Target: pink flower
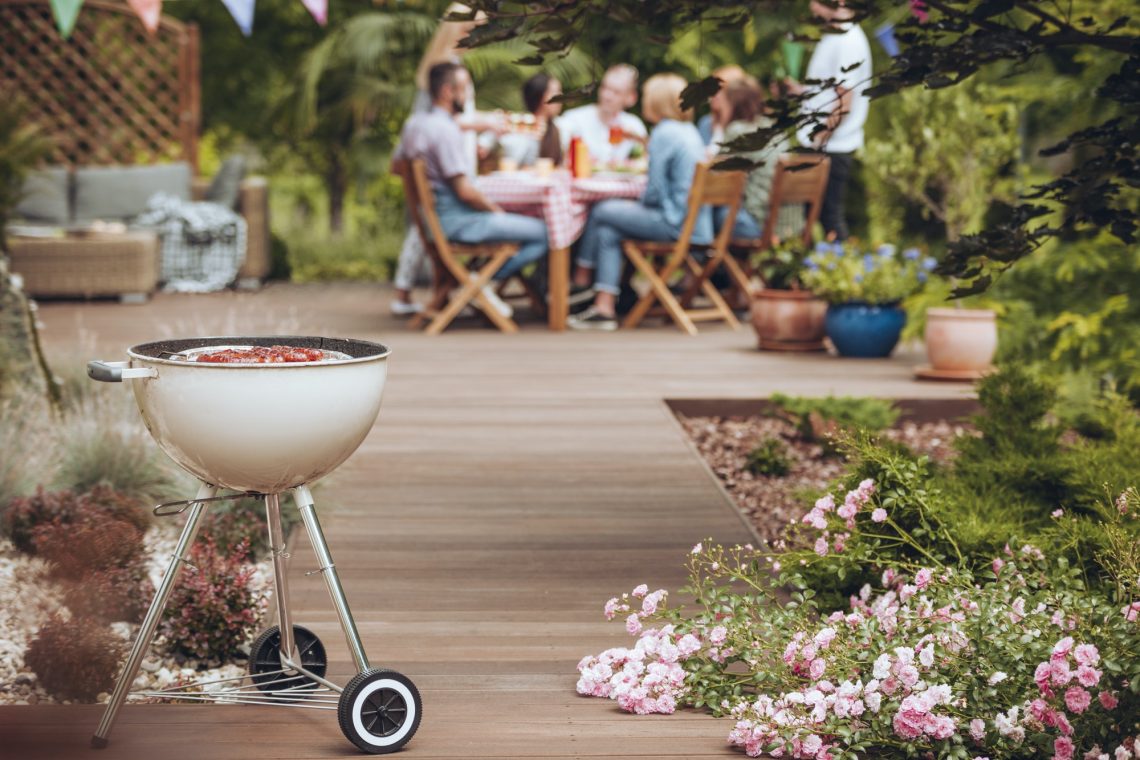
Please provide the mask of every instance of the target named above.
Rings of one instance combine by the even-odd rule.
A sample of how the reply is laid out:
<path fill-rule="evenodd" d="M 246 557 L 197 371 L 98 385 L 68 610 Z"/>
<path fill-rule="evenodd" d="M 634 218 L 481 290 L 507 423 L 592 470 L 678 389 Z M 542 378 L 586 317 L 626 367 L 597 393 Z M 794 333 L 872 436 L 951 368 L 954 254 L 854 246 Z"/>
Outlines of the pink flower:
<path fill-rule="evenodd" d="M 815 734 L 811 734 L 803 740 L 801 748 L 805 757 L 810 757 L 815 755 L 821 751 L 823 745 L 822 738 Z"/>
<path fill-rule="evenodd" d="M 971 737 L 976 743 L 981 744 L 985 738 L 985 724 L 984 720 L 977 718 L 970 721 L 969 729 Z"/>
<path fill-rule="evenodd" d="M 995 575 L 1000 575 L 1000 570 L 1004 567 L 1005 563 L 1001 558 L 995 558 L 992 563 L 993 571 Z"/>
<path fill-rule="evenodd" d="M 817 658 L 811 661 L 809 668 L 809 675 L 814 680 L 819 680 L 823 675 L 826 669 L 826 662 L 821 658 Z"/>
<path fill-rule="evenodd" d="M 929 644 L 919 652 L 919 661 L 924 667 L 929 668 L 933 665 L 934 659 L 934 646 Z"/>
<path fill-rule="evenodd" d="M 1050 514 L 1054 518 L 1058 518 L 1062 517 L 1064 513 L 1063 509 L 1056 509 Z"/>
<path fill-rule="evenodd" d="M 1136 622 L 1138 617 L 1140 617 L 1140 601 L 1135 601 L 1120 610 L 1128 622 Z"/>
<path fill-rule="evenodd" d="M 1054 760 L 1071 760 L 1074 750 L 1073 742 L 1068 737 L 1060 737 L 1054 741 Z"/>
<path fill-rule="evenodd" d="M 1068 656 L 1074 645 L 1073 637 L 1067 636 L 1057 642 L 1054 646 L 1052 652 L 1051 659 L 1056 660 L 1062 659 Z"/>
<path fill-rule="evenodd" d="M 852 519 L 856 514 L 858 509 L 858 505 L 850 500 L 847 500 L 837 511 L 838 516 L 845 519 Z"/>
<path fill-rule="evenodd" d="M 826 539 L 821 537 L 816 540 L 814 547 L 815 553 L 821 557 L 825 557 L 828 553 L 829 549 Z"/>
<path fill-rule="evenodd" d="M 833 496 L 829 494 L 822 497 L 816 501 L 814 507 L 821 512 L 827 512 L 831 511 L 835 508 L 835 504 Z"/>
<path fill-rule="evenodd" d="M 701 647 L 700 640 L 692 634 L 686 634 L 677 642 L 677 646 L 681 655 L 686 658 L 698 651 Z"/>
<path fill-rule="evenodd" d="M 835 629 L 830 627 L 821 629 L 815 636 L 814 640 L 817 646 L 822 649 L 826 649 L 836 637 L 837 633 Z"/>
<path fill-rule="evenodd" d="M 1106 710 L 1113 710 L 1118 704 L 1118 700 L 1111 692 L 1105 691 L 1101 691 L 1098 696 L 1098 699 L 1102 707 Z"/>
<path fill-rule="evenodd" d="M 1051 679 L 1053 684 L 1058 685 L 1064 685 L 1070 682 L 1074 676 L 1067 661 L 1063 659 L 1055 659 L 1050 664 Z"/>
<path fill-rule="evenodd" d="M 1096 646 L 1091 644 L 1081 644 L 1076 646 L 1073 653 L 1074 657 L 1078 664 L 1093 666 L 1097 664 L 1100 659 L 1098 650 Z"/>
<path fill-rule="evenodd" d="M 1076 672 L 1077 681 L 1083 686 L 1090 688 L 1097 685 L 1102 675 L 1102 672 L 1088 665 L 1080 665 Z"/>
<path fill-rule="evenodd" d="M 641 632 L 642 626 L 640 618 L 637 613 L 633 613 L 626 618 L 626 630 L 631 635 L 636 635 Z"/>
<path fill-rule="evenodd" d="M 711 630 L 709 634 L 709 641 L 713 644 L 718 646 L 726 641 L 727 631 L 725 626 L 718 625 Z"/>
<path fill-rule="evenodd" d="M 646 584 L 641 584 L 634 588 L 631 595 L 637 598 L 641 598 L 645 596 L 648 592 L 648 588 Z"/>
<path fill-rule="evenodd" d="M 880 507 L 873 510 L 871 514 L 871 520 L 876 523 L 880 523 L 885 522 L 887 518 L 887 514 L 886 510 Z"/>
<path fill-rule="evenodd" d="M 921 590 L 925 589 L 930 583 L 933 575 L 932 570 L 928 568 L 922 568 L 917 573 L 915 577 L 915 584 L 918 589 Z"/>
<path fill-rule="evenodd" d="M 827 523 L 823 512 L 817 508 L 813 509 L 803 517 L 802 522 L 810 525 L 818 530 L 825 530 L 827 527 Z"/>
<path fill-rule="evenodd" d="M 604 607 L 604 614 L 607 620 L 612 620 L 616 614 L 619 601 L 617 597 L 614 597 L 607 601 Z"/>
<path fill-rule="evenodd" d="M 1065 703 L 1069 710 L 1078 714 L 1083 713 L 1088 707 L 1091 701 L 1091 696 L 1088 691 L 1078 686 L 1074 686 L 1066 690 L 1064 697 Z"/>

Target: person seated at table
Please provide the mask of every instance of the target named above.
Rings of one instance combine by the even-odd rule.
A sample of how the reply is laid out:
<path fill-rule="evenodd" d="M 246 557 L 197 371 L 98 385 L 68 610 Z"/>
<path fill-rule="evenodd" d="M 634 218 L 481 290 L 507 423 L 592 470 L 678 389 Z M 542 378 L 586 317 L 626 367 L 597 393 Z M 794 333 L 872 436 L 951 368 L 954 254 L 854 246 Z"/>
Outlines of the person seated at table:
<path fill-rule="evenodd" d="M 562 162 L 561 134 L 554 120 L 563 111 L 561 102 L 550 102 L 552 98 L 562 94 L 562 86 L 558 79 L 544 73 L 536 73 L 524 83 L 522 90 L 524 105 L 535 120 L 534 128 L 525 133 L 507 132 L 498 140 L 502 150 L 502 158 L 507 159 L 522 167 L 534 165 L 539 158 L 549 158 L 555 166 Z"/>
<path fill-rule="evenodd" d="M 471 244 L 504 241 L 521 243 L 520 249 L 494 276 L 494 280 L 503 281 L 546 255 L 548 248 L 546 226 L 540 219 L 506 212 L 483 196 L 469 175 L 475 169 L 465 152 L 463 134 L 455 117 L 464 111 L 471 76 L 461 64 L 446 61 L 431 67 L 428 76 L 432 107 L 429 111 L 415 114 L 406 123 L 393 159 L 393 171 L 403 173 L 410 170 L 409 163 L 416 159 L 424 159 L 427 176 L 432 188 L 440 224 L 449 241 Z M 509 317 L 510 307 L 499 299 L 489 286 L 483 290 L 498 311 Z"/>
<path fill-rule="evenodd" d="M 697 165 L 704 159 L 705 149 L 693 121 L 693 112 L 682 108 L 681 95 L 687 81 L 675 74 L 656 74 L 644 84 L 643 115 L 655 126 L 648 142 L 648 170 L 647 185 L 641 200 L 611 199 L 600 202 L 593 207 L 582 236 L 573 282 L 572 301 L 578 301 L 593 288 L 593 303 L 567 322 L 574 329 L 614 330 L 617 326 L 615 307 L 620 288 L 624 259 L 621 244 L 624 239 L 665 241 L 678 239 L 688 210 L 688 197 Z M 709 243 L 714 239 L 711 209 L 702 207 L 692 234 L 692 243 L 700 245 Z"/>
<path fill-rule="evenodd" d="M 627 160 L 635 146 L 643 143 L 647 132 L 643 122 L 636 116 L 625 111 L 637 104 L 638 71 L 628 64 L 619 64 L 609 68 L 604 75 L 598 90 L 597 103 L 568 110 L 558 121 L 564 151 L 573 137 L 580 137 L 585 143 L 594 164 L 603 165 Z"/>
<path fill-rule="evenodd" d="M 772 183 L 780 156 L 788 150 L 788 141 L 781 137 L 770 142 L 764 149 L 734 154 L 752 161 L 758 165 L 748 171 L 743 197 L 735 222 L 732 238 L 753 240 L 761 237 L 763 225 L 769 213 L 769 201 Z M 759 83 L 752 77 L 746 77 L 732 82 L 723 90 L 730 109 L 730 120 L 725 129 L 723 142 L 728 143 L 735 139 L 772 125 L 772 119 L 765 115 L 763 91 Z M 802 206 L 786 206 L 780 210 L 778 232 L 781 237 L 788 237 L 802 232 L 804 217 Z M 717 233 L 723 225 L 727 210 L 721 206 L 714 210 L 714 223 Z"/>
<path fill-rule="evenodd" d="M 707 155 L 711 157 L 717 153 L 725 137 L 725 129 L 731 120 L 731 105 L 728 101 L 727 90 L 730 84 L 747 76 L 743 69 L 736 65 L 726 65 L 714 70 L 712 75 L 721 81 L 720 89 L 709 98 L 709 113 L 704 115 L 697 123 L 697 128 L 707 149 Z"/>

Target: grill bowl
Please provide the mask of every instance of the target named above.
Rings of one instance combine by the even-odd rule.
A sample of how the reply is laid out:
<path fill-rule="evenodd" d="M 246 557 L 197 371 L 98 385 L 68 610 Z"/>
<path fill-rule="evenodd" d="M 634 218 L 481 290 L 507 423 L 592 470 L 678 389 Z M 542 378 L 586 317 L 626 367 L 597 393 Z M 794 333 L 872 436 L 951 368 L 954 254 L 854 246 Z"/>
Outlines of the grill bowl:
<path fill-rule="evenodd" d="M 164 452 L 192 475 L 210 484 L 245 492 L 274 493 L 314 481 L 335 469 L 360 446 L 377 417 L 386 378 L 388 347 L 367 341 L 306 336 L 227 336 L 180 339 L 140 344 L 128 349 L 130 368 L 152 368 L 157 376 L 132 378 L 134 396 L 147 429 Z M 190 362 L 177 356 L 182 352 L 214 346 L 265 346 L 284 345 L 335 351 L 350 358 L 323 362 L 270 364 L 218 364 Z"/>

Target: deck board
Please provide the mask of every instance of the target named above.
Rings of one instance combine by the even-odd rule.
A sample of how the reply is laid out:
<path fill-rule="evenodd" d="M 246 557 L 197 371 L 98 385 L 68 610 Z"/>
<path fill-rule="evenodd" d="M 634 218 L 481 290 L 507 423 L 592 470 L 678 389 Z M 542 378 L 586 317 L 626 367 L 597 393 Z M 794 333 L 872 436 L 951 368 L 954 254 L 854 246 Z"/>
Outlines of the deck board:
<path fill-rule="evenodd" d="M 641 582 L 673 589 L 682 583 L 683 555 L 699 539 L 746 542 L 750 534 L 683 437 L 663 398 L 755 398 L 771 393 L 941 397 L 964 395 L 960 386 L 919 384 L 910 378 L 921 357 L 912 353 L 885 362 L 755 352 L 751 332 L 709 326 L 692 339 L 665 325 L 611 334 L 550 334 L 536 321 L 512 337 L 467 324 L 434 339 L 405 330 L 387 315 L 387 288 L 368 285 L 272 286 L 257 294 L 160 295 L 144 306 L 66 302 L 41 304 L 44 345 L 55 366 L 122 357 L 128 345 L 156 338 L 202 334 L 326 334 L 378 340 L 392 345 L 389 380 L 379 422 L 357 453 L 315 491 L 319 514 L 372 663 L 399 669 L 416 681 L 425 703 L 423 724 L 404 754 L 410 758 L 591 758 L 624 757 L 699 758 L 738 756 L 723 744 L 730 725 L 691 711 L 668 717 L 625 715 L 611 702 L 574 695 L 575 665 L 582 655 L 631 641 L 619 625 L 601 619 L 603 600 Z M 331 713 L 281 708 L 147 705 L 125 707 L 108 749 L 97 755 L 84 754 L 100 710 L 97 706 L 0 707 L 0 753 L 15 758 L 299 758 L 360 756 L 342 736 Z M 315 566 L 304 535 L 294 535 L 290 582 L 296 619 L 322 636 L 330 655 L 330 674 L 349 676 L 350 659 L 320 578 L 304 574 Z"/>

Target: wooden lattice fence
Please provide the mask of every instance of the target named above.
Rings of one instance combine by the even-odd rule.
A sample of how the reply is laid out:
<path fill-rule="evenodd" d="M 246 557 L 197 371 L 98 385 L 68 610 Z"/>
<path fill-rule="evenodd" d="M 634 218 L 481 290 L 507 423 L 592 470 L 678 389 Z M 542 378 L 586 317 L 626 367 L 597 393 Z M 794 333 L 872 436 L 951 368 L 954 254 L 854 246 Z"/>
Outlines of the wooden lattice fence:
<path fill-rule="evenodd" d="M 198 57 L 198 27 L 164 17 L 155 35 L 150 35 L 127 5 L 97 0 L 86 0 L 70 39 L 64 40 L 55 26 L 49 4 L 43 0 L 0 0 L 0 97 L 23 99 L 31 110 L 31 116 L 55 141 L 52 163 L 72 165 L 129 164 L 185 160 L 196 170 L 200 111 Z"/>

